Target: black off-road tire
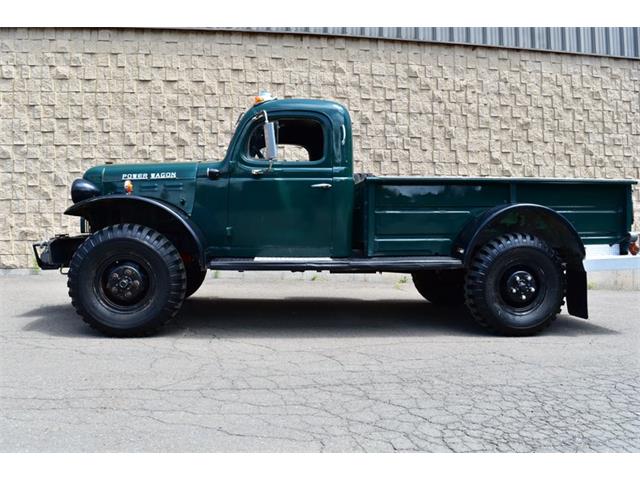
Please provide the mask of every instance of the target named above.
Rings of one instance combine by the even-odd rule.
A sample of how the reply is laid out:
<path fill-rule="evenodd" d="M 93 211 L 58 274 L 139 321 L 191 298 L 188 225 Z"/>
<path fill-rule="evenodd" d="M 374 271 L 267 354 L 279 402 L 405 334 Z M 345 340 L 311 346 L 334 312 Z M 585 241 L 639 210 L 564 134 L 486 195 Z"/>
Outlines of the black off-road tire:
<path fill-rule="evenodd" d="M 180 309 L 186 293 L 186 273 L 181 257 L 172 243 L 163 235 L 147 227 L 133 224 L 119 224 L 104 228 L 90 236 L 77 250 L 72 257 L 68 274 L 69 295 L 77 312 L 87 324 L 106 335 L 122 337 L 151 335 L 170 321 Z"/>
<path fill-rule="evenodd" d="M 419 293 L 427 300 L 434 305 L 453 306 L 463 305 L 465 303 L 464 290 L 464 270 L 426 270 L 424 271 L 414 272 L 412 276 L 414 284 Z"/>
<path fill-rule="evenodd" d="M 197 262 L 190 262 L 185 264 L 186 276 L 186 289 L 185 298 L 187 298 L 194 294 L 200 287 L 206 278 L 207 270 L 202 271 Z"/>
<path fill-rule="evenodd" d="M 466 303 L 472 315 L 479 324 L 496 333 L 512 336 L 533 335 L 548 327 L 560 311 L 564 301 L 566 280 L 563 266 L 560 258 L 543 240 L 528 234 L 514 233 L 501 236 L 487 243 L 475 255 L 465 278 L 465 293 Z"/>

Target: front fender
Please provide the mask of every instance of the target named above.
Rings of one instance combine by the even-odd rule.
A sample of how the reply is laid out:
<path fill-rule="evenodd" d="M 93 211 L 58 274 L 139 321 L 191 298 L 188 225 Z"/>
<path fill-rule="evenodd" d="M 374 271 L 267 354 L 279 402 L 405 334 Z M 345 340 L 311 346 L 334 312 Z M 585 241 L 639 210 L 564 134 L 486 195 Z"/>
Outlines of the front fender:
<path fill-rule="evenodd" d="M 168 225 L 181 231 L 192 244 L 201 267 L 205 269 L 205 238 L 200 229 L 189 217 L 185 212 L 172 205 L 158 199 L 133 195 L 119 194 L 114 194 L 90 198 L 77 203 L 68 208 L 63 214 L 67 215 L 84 217 L 95 230 L 114 224 L 128 222 L 141 224 L 156 229 L 162 233 L 162 227 Z"/>

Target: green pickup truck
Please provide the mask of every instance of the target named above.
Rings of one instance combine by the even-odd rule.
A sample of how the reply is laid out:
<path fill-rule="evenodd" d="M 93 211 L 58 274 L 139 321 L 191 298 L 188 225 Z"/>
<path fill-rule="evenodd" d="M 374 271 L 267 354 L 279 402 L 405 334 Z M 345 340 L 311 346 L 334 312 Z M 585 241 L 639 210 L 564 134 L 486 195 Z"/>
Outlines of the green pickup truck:
<path fill-rule="evenodd" d="M 336 102 L 317 100 L 256 98 L 256 103 L 241 116 L 224 160 L 192 163 L 104 165 L 91 168 L 71 186 L 72 206 L 64 213 L 80 217 L 82 235 L 60 235 L 33 246 L 37 261 L 41 269 L 67 268 L 69 294 L 79 315 L 91 326 L 110 336 L 135 336 L 153 333 L 177 314 L 184 300 L 201 286 L 208 269 L 244 271 L 254 270 L 319 271 L 358 273 L 395 272 L 410 273 L 417 289 L 432 304 L 466 305 L 474 318 L 489 330 L 506 335 L 526 335 L 538 332 L 553 322 L 566 298 L 568 313 L 587 319 L 587 285 L 585 267 L 585 245 L 607 249 L 607 257 L 629 258 L 638 251 L 638 236 L 631 232 L 633 180 L 598 180 L 434 177 L 381 177 L 353 172 L 351 121 L 347 110 Z"/>

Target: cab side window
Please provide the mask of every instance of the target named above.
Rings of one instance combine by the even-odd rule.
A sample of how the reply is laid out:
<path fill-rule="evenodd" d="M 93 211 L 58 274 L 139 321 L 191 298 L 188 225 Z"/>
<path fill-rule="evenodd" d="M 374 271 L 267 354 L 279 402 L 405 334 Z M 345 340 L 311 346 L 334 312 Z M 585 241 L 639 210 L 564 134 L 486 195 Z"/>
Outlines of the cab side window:
<path fill-rule="evenodd" d="M 305 118 L 281 118 L 274 121 L 278 148 L 277 162 L 311 162 L 320 160 L 324 158 L 324 136 L 322 124 L 317 120 Z M 247 156 L 253 160 L 259 161 L 265 159 L 265 145 L 263 125 L 259 123 L 254 128 L 249 137 Z"/>

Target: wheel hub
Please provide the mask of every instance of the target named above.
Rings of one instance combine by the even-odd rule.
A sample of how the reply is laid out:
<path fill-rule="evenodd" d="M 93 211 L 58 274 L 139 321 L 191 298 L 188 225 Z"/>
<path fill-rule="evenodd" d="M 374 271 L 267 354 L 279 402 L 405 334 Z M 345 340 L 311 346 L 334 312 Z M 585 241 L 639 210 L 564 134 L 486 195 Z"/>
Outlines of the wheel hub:
<path fill-rule="evenodd" d="M 517 270 L 509 275 L 506 280 L 504 292 L 506 301 L 513 305 L 520 306 L 528 304 L 535 299 L 538 294 L 538 285 L 534 276 L 529 272 L 525 270 Z"/>
<path fill-rule="evenodd" d="M 113 301 L 122 305 L 131 305 L 140 299 L 147 289 L 147 279 L 145 274 L 140 265 L 134 262 L 117 263 L 105 271 L 104 293 Z"/>

